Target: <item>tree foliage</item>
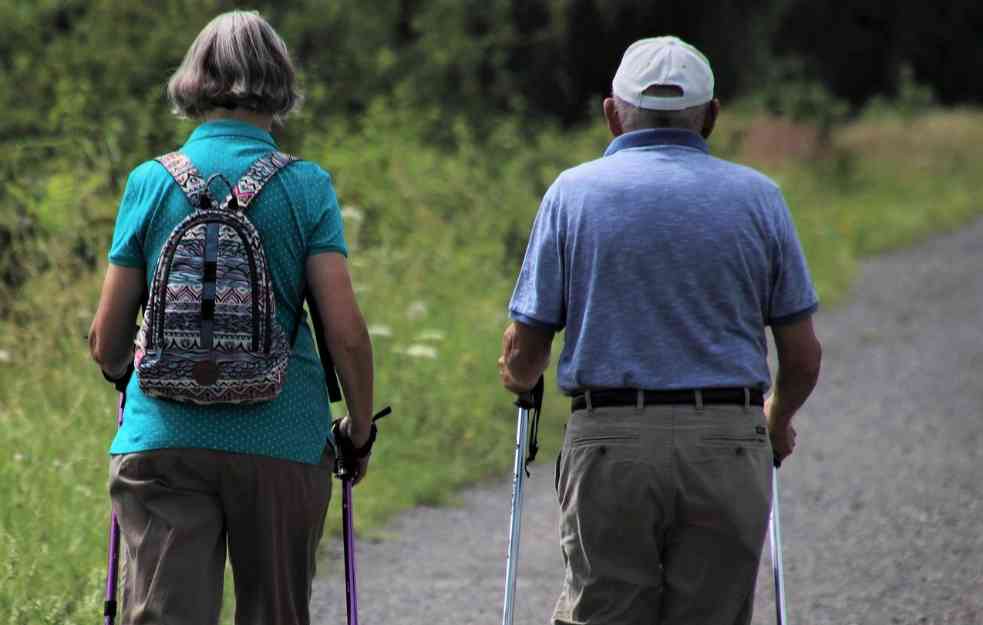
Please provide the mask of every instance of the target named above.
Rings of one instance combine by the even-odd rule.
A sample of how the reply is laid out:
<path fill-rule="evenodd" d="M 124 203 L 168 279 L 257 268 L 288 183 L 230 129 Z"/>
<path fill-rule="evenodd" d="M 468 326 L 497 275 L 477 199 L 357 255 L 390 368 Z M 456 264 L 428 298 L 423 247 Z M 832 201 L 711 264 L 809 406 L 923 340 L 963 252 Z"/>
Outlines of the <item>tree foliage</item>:
<path fill-rule="evenodd" d="M 624 48 L 637 37 L 676 33 L 704 49 L 714 65 L 719 95 L 725 99 L 752 93 L 772 111 L 832 124 L 872 96 L 900 97 L 907 101 L 978 102 L 983 96 L 983 82 L 973 79 L 980 62 L 976 34 L 982 30 L 981 5 L 967 0 L 923 4 L 902 12 L 879 0 L 839 3 L 828 0 L 466 0 L 330 0 L 262 0 L 255 5 L 285 37 L 300 69 L 307 100 L 300 119 L 277 132 L 287 149 L 331 128 L 364 126 L 369 110 L 411 115 L 416 139 L 447 147 L 459 140 L 462 123 L 479 143 L 503 123 L 517 123 L 528 134 L 551 124 L 573 125 L 596 115 Z M 113 215 L 113 202 L 128 170 L 141 160 L 178 146 L 191 126 L 172 119 L 163 88 L 194 36 L 216 14 L 237 7 L 230 0 L 162 0 L 153 3 L 122 0 L 0 0 L 0 148 L 6 156 L 0 164 L 0 283 L 16 286 L 50 261 L 46 241 L 76 250 L 76 257 L 90 264 L 101 253 Z"/>

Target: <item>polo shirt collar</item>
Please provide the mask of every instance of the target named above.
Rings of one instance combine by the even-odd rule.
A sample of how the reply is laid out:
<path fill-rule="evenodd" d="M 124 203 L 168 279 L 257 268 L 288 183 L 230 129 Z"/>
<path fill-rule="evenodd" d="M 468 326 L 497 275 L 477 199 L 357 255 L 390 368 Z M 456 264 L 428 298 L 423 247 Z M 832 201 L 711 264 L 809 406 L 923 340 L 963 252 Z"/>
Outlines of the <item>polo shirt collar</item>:
<path fill-rule="evenodd" d="M 690 130 L 666 128 L 644 129 L 625 133 L 613 139 L 605 151 L 603 156 L 610 156 L 623 149 L 640 148 L 663 146 L 679 146 L 697 149 L 705 153 L 709 153 L 709 147 L 700 135 Z"/>
<path fill-rule="evenodd" d="M 233 136 L 247 138 L 267 143 L 273 147 L 277 147 L 275 140 L 269 132 L 252 124 L 238 120 L 226 119 L 203 122 L 192 133 L 187 142 L 188 143 L 198 140 Z"/>

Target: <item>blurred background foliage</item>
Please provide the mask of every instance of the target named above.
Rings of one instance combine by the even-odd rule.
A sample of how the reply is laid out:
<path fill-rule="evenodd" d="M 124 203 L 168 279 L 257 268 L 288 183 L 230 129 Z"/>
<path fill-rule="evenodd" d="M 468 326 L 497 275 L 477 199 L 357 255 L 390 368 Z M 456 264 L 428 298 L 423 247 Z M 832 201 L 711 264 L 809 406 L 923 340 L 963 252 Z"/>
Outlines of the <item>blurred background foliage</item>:
<path fill-rule="evenodd" d="M 983 7 L 968 0 L 920 4 L 901 11 L 879 0 L 852 2 L 781 0 L 665 0 L 393 0 L 366 3 L 358 0 L 294 0 L 256 5 L 289 42 L 304 79 L 307 96 L 305 112 L 280 132 L 288 149 L 316 132 L 341 126 L 357 131 L 377 114 L 409 117 L 396 133 L 431 145 L 460 146 L 462 124 L 469 139 L 481 142 L 507 118 L 519 140 L 546 127 L 570 127 L 597 117 L 597 99 L 608 92 L 611 76 L 627 42 L 655 33 L 674 32 L 698 44 L 714 62 L 719 95 L 726 101 L 751 93 L 764 110 L 801 120 L 816 120 L 823 133 L 872 101 L 900 98 L 912 104 L 980 102 L 983 84 L 972 76 L 983 60 L 977 38 L 983 27 Z M 13 288 L 51 261 L 42 243 L 57 235 L 90 268 L 102 252 L 113 215 L 106 196 L 118 192 L 127 171 L 138 161 L 178 145 L 191 126 L 172 122 L 162 89 L 193 36 L 210 17 L 237 4 L 215 0 L 167 0 L 151 3 L 120 0 L 8 0 L 0 3 L 0 122 L 0 147 L 6 156 L 0 175 L 0 281 Z"/>
<path fill-rule="evenodd" d="M 406 505 L 443 502 L 458 487 L 509 467 L 514 427 L 510 398 L 498 388 L 495 367 L 508 299 L 539 198 L 561 169 L 598 156 L 609 138 L 600 118 L 600 104 L 626 45 L 643 36 L 676 33 L 708 53 L 725 110 L 710 145 L 716 154 L 753 164 L 778 180 L 788 198 L 825 304 L 847 291 L 858 257 L 909 243 L 929 233 L 958 226 L 981 211 L 978 165 L 983 158 L 983 82 L 978 80 L 983 4 L 962 0 L 899 7 L 879 0 L 663 0 L 292 0 L 241 6 L 220 0 L 0 0 L 0 384 L 0 623 L 82 623 L 97 615 L 105 544 L 106 450 L 114 428 L 112 392 L 89 361 L 82 338 L 94 311 L 120 193 L 128 172 L 142 161 L 180 146 L 195 124 L 171 116 L 163 88 L 196 34 L 215 14 L 234 8 L 259 8 L 292 48 L 307 99 L 302 111 L 275 132 L 283 149 L 321 163 L 335 178 L 352 253 L 351 271 L 375 344 L 379 402 L 392 403 L 398 416 L 386 422 L 373 471 L 359 492 L 359 527 L 375 526 Z M 543 429 L 544 457 L 557 446 L 566 408 L 551 385 Z"/>
<path fill-rule="evenodd" d="M 983 83 L 973 76 L 983 61 L 978 39 L 983 27 L 983 5 L 969 0 L 923 3 L 901 10 L 883 1 L 717 0 L 400 0 L 364 2 L 358 0 L 260 2 L 256 5 L 288 40 L 303 75 L 307 96 L 305 112 L 280 132 L 287 148 L 295 148 L 303 137 L 334 127 L 362 128 L 373 110 L 410 117 L 398 135 L 434 145 L 460 146 L 460 125 L 468 127 L 468 137 L 480 143 L 507 118 L 520 139 L 549 127 L 569 128 L 598 117 L 598 98 L 608 93 L 611 76 L 628 41 L 670 31 L 698 44 L 714 62 L 719 96 L 727 102 L 745 94 L 754 97 L 764 110 L 799 120 L 816 120 L 824 133 L 873 101 L 902 99 L 909 105 L 979 103 L 983 97 Z M 68 231 L 78 259 L 91 267 L 101 253 L 112 218 L 105 196 L 118 192 L 127 172 L 138 161 L 178 145 L 191 126 L 171 121 L 162 88 L 199 28 L 218 12 L 237 7 L 235 3 L 215 0 L 166 0 L 154 3 L 119 0 L 5 0 L 0 7 L 0 139 L 5 156 L 0 176 L 0 245 L 8 251 L 0 263 L 0 280 L 12 287 L 49 262 L 35 244 Z"/>

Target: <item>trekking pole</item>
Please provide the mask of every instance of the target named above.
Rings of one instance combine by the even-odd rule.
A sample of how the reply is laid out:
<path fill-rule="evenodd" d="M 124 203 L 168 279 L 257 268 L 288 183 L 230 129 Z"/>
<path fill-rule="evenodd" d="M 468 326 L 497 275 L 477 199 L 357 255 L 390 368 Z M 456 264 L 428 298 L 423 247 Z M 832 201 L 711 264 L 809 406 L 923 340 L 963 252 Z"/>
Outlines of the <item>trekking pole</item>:
<path fill-rule="evenodd" d="M 543 396 L 544 380 L 541 375 L 536 385 L 531 391 L 519 395 L 515 403 L 518 408 L 518 417 L 510 521 L 510 531 L 506 567 L 506 578 L 502 625 L 512 625 L 514 616 L 514 602 L 517 573 L 518 553 L 521 529 L 521 517 L 525 478 L 528 474 L 528 464 L 534 460 L 538 450 L 538 425 Z"/>
<path fill-rule="evenodd" d="M 347 621 L 348 625 L 358 625 L 357 588 L 357 575 L 355 555 L 352 500 L 352 477 L 343 477 L 342 482 L 342 501 L 343 537 L 345 564 L 346 601 Z"/>
<path fill-rule="evenodd" d="M 117 612 L 117 600 L 120 540 L 120 528 L 115 512 L 111 510 L 106 584 L 105 591 L 104 614 L 104 625 L 113 625 Z M 117 416 L 117 428 L 122 425 L 124 407 L 126 399 L 125 392 L 120 392 L 119 396 Z"/>
<path fill-rule="evenodd" d="M 781 540 L 781 531 L 779 503 L 778 469 L 781 461 L 776 459 L 773 468 L 772 507 L 769 524 L 771 558 L 774 578 L 775 594 L 776 621 L 778 625 L 786 625 L 787 621 Z"/>
<path fill-rule="evenodd" d="M 341 460 L 338 464 L 338 476 L 342 483 L 342 521 L 343 543 L 345 562 L 347 625 L 358 625 L 357 576 L 353 519 L 353 503 L 352 490 L 354 477 L 345 462 Z M 373 423 L 391 413 L 391 408 L 387 406 L 373 417 Z"/>

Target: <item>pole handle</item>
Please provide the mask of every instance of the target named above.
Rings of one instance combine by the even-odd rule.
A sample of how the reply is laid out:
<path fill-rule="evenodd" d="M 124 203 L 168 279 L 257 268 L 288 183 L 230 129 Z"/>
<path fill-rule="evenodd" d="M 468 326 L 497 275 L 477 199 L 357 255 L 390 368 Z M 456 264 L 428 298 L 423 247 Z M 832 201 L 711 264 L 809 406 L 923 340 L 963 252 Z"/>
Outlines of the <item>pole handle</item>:
<path fill-rule="evenodd" d="M 542 405 L 544 390 L 544 376 L 541 375 L 533 388 L 528 391 L 518 394 L 515 405 L 521 408 L 538 411 Z"/>
<path fill-rule="evenodd" d="M 535 460 L 539 449 L 538 440 L 539 419 L 544 395 L 544 376 L 541 374 L 536 384 L 532 389 L 518 395 L 515 404 L 521 410 L 525 410 L 529 413 L 528 452 L 524 466 L 528 477 L 528 465 Z"/>

